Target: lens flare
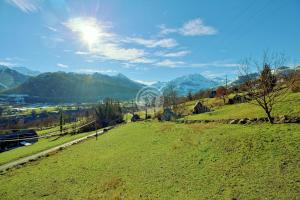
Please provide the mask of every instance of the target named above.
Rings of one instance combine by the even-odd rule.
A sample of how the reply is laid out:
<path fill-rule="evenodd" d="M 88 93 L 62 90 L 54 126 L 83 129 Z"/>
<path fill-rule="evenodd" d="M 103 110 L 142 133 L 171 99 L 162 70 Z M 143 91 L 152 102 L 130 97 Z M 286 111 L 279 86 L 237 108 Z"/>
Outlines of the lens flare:
<path fill-rule="evenodd" d="M 66 25 L 73 31 L 79 34 L 80 40 L 86 45 L 91 48 L 95 45 L 100 42 L 101 38 L 104 37 L 104 32 L 101 27 L 98 23 L 95 18 L 74 18 L 70 20 L 69 20 Z"/>

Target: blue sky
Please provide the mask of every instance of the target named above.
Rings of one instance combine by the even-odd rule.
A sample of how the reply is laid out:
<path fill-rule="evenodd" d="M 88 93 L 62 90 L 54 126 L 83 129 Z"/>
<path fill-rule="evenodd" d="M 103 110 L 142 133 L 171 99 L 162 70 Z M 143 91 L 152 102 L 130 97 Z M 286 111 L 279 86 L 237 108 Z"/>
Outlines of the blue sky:
<path fill-rule="evenodd" d="M 289 59 L 289 63 L 300 63 L 300 1 L 296 0 L 229 0 L 225 1 L 217 0 L 191 0 L 187 1 L 163 0 L 108 0 L 90 1 L 78 0 L 2 0 L 0 4 L 0 64 L 11 66 L 22 66 L 41 71 L 69 71 L 87 73 L 97 72 L 109 74 L 123 73 L 131 79 L 148 82 L 165 81 L 183 75 L 195 73 L 200 73 L 208 77 L 224 76 L 235 77 L 237 73 L 240 60 L 246 57 L 258 57 L 266 50 L 284 52 Z"/>

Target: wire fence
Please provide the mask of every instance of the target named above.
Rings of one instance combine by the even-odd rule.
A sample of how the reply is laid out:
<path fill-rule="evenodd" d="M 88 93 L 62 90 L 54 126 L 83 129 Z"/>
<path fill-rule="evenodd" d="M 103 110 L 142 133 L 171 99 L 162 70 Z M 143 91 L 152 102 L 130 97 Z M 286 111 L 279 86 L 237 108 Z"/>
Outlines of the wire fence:
<path fill-rule="evenodd" d="M 4 129 L 0 129 L 0 131 L 17 131 L 21 130 L 19 131 L 24 130 L 44 130 L 51 129 L 56 127 L 58 126 L 53 125 L 55 126 L 51 125 L 53 126 L 41 127 L 37 127 L 23 128 L 12 128 Z M 84 121 L 83 119 L 82 121 Z"/>
<path fill-rule="evenodd" d="M 80 129 L 84 127 L 93 123 L 95 123 L 95 120 L 92 121 L 78 127 L 74 128 L 70 128 L 66 130 L 65 130 L 62 132 L 57 131 L 51 132 L 41 136 L 31 137 L 22 137 L 7 139 L 3 139 L 5 140 L 0 139 L 0 142 L 11 142 L 15 141 L 26 140 L 37 139 L 46 138 L 62 135 L 66 133 L 71 130 L 75 131 Z M 27 130 L 33 130 L 31 129 L 24 129 Z M 57 134 L 52 134 L 55 133 Z"/>

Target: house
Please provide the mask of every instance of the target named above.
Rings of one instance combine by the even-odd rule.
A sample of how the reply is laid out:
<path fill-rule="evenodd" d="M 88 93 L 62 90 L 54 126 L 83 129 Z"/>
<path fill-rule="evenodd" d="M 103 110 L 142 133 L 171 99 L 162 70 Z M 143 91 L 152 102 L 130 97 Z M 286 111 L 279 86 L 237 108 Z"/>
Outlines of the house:
<path fill-rule="evenodd" d="M 0 152 L 7 151 L 11 149 L 19 147 L 25 145 L 27 146 L 30 142 L 30 144 L 34 143 L 38 141 L 38 137 L 37 133 L 33 130 L 19 130 L 21 131 L 12 132 L 10 133 L 0 134 Z"/>
<path fill-rule="evenodd" d="M 214 90 L 210 92 L 209 97 L 209 98 L 213 98 L 216 97 L 217 94 L 215 90 Z"/>
<path fill-rule="evenodd" d="M 211 110 L 200 102 L 201 101 L 197 101 L 193 109 L 193 114 L 198 114 L 208 112 L 212 111 Z"/>

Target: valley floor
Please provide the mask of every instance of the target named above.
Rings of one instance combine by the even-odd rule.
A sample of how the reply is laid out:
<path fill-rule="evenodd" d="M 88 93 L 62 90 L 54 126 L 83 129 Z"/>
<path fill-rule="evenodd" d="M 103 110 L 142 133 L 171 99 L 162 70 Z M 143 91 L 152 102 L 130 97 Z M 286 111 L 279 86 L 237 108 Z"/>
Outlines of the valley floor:
<path fill-rule="evenodd" d="M 110 131 L 96 140 L 92 139 L 66 149 L 51 156 L 29 164 L 20 169 L 16 169 L 0 175 L 0 199 L 156 199 L 297 199 L 300 195 L 300 146 L 300 124 L 277 124 L 273 125 L 265 124 L 242 126 L 244 125 L 204 124 L 186 124 L 147 122 L 125 124 Z"/>

